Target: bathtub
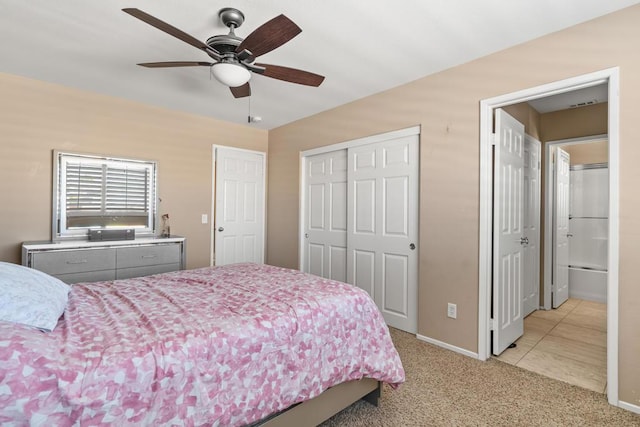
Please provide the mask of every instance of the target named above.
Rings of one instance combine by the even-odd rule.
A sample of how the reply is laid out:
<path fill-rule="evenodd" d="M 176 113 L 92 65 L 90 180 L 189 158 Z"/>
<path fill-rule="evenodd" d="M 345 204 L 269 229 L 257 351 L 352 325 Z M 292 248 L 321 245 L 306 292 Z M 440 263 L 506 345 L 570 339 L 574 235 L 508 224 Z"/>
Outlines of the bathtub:
<path fill-rule="evenodd" d="M 603 303 L 607 303 L 607 271 L 589 269 L 574 267 L 569 267 L 569 297 L 598 302 Z"/>

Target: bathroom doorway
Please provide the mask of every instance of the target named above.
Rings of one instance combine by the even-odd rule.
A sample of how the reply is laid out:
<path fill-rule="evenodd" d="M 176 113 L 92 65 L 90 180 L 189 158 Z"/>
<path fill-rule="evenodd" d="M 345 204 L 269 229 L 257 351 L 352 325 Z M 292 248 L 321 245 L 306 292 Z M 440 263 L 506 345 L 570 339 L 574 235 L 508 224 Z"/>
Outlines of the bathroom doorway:
<path fill-rule="evenodd" d="M 558 267 L 546 266 L 547 280 L 551 280 L 552 273 L 564 269 L 567 276 L 567 300 L 553 302 L 555 296 L 551 289 L 547 289 L 541 309 L 533 312 L 524 319 L 524 333 L 515 343 L 515 347 L 508 349 L 497 357 L 501 361 L 600 393 L 607 393 L 607 298 L 608 148 L 606 134 L 591 137 L 549 142 L 545 143 L 547 164 L 542 168 L 546 171 L 545 214 L 550 223 L 558 218 L 560 210 L 553 212 L 556 208 L 553 195 L 553 168 L 550 161 L 555 157 L 553 151 L 559 147 L 569 160 L 568 182 L 569 188 L 567 196 L 569 209 L 565 214 L 567 248 L 566 265 Z M 546 224 L 546 250 L 552 252 L 555 248 L 553 233 L 557 229 Z M 550 255 L 547 260 L 555 258 Z"/>
<path fill-rule="evenodd" d="M 519 103 L 526 102 L 603 84 L 607 84 L 608 105 L 607 110 L 608 117 L 609 157 L 609 218 L 608 222 L 609 236 L 607 265 L 608 269 L 607 303 L 606 314 L 607 331 L 606 342 L 607 388 L 606 392 L 609 402 L 614 405 L 618 405 L 618 325 L 617 321 L 618 299 L 618 177 L 618 107 L 619 69 L 613 68 L 605 70 L 481 101 L 481 134 L 480 149 L 481 153 L 480 172 L 481 177 L 480 196 L 480 241 L 479 272 L 480 294 L 479 317 L 479 339 L 478 354 L 481 361 L 491 356 L 491 332 L 501 320 L 492 309 L 493 257 L 492 236 L 493 213 L 492 204 L 493 196 L 492 169 L 493 171 L 492 152 L 493 113 L 496 109 Z"/>

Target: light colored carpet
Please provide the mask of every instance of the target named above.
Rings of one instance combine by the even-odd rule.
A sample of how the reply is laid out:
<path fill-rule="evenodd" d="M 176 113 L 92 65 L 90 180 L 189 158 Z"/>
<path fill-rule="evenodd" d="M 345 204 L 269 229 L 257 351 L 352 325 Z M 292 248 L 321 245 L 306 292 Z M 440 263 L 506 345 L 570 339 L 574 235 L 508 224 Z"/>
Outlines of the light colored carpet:
<path fill-rule="evenodd" d="M 395 391 L 385 384 L 380 404 L 377 408 L 361 400 L 322 424 L 323 427 L 340 426 L 556 426 L 640 426 L 640 415 L 608 405 L 605 395 L 545 377 L 493 359 L 483 362 L 419 341 L 412 335 L 392 329 L 391 333 L 402 360 L 406 373 L 406 383 Z"/>

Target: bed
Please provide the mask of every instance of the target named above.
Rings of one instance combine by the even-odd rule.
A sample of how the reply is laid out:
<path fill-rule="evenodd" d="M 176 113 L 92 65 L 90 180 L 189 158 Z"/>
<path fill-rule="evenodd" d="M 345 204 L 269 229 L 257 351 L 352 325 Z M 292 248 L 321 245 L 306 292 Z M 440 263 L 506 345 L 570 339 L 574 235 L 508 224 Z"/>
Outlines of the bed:
<path fill-rule="evenodd" d="M 64 284 L 38 271 L 10 265 L 36 277 L 23 281 L 35 286 L 27 288 L 21 279 L 0 270 L 0 291 L 5 301 L 0 301 L 0 318 L 6 316 L 7 306 L 19 315 L 34 306 L 55 302 L 64 314 L 52 314 L 44 327 L 28 319 L 0 319 L 0 424 L 51 425 L 275 425 L 289 416 L 290 424 L 319 422 L 363 396 L 375 400 L 383 381 L 395 388 L 404 381 L 404 370 L 381 315 L 368 294 L 353 286 L 288 269 L 259 264 L 236 264 L 227 266 L 187 270 L 119 281 L 78 284 L 65 291 Z M 328 408 L 326 414 L 304 408 L 315 403 Z M 56 286 L 40 288 L 41 282 L 52 282 Z M 18 295 L 24 288 L 36 295 L 27 295 Z M 58 302 L 57 294 L 68 297 Z"/>

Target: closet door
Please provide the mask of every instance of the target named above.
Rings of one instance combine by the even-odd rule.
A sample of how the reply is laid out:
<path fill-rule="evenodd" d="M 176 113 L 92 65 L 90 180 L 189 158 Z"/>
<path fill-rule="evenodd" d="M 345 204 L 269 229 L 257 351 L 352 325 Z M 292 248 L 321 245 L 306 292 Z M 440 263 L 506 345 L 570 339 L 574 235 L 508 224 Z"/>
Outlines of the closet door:
<path fill-rule="evenodd" d="M 332 152 L 305 157 L 305 214 L 303 228 L 304 232 L 302 270 L 323 277 L 346 282 L 346 250 L 347 214 L 346 210 L 347 194 L 347 153 L 345 149 Z"/>
<path fill-rule="evenodd" d="M 379 307 L 388 325 L 413 333 L 417 330 L 418 214 L 418 174 L 419 168 L 418 135 L 410 135 L 359 146 L 348 149 L 347 248 L 347 281 L 367 291 Z"/>

